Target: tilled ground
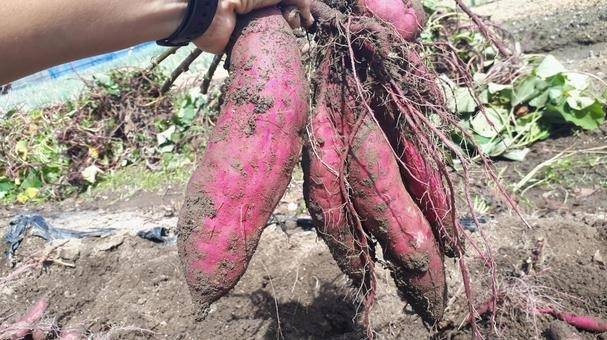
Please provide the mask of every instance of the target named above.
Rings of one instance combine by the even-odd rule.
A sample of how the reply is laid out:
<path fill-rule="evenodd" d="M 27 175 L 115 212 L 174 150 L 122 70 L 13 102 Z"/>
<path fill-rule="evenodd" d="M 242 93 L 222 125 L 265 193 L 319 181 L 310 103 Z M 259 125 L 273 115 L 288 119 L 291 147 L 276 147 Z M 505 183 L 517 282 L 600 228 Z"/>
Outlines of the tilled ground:
<path fill-rule="evenodd" d="M 68 242 L 51 254 L 49 261 L 7 281 L 0 280 L 0 324 L 23 312 L 40 297 L 48 297 L 50 304 L 46 317 L 62 327 L 80 327 L 97 336 L 111 331 L 115 338 L 206 339 L 230 338 L 261 339 L 360 339 L 360 331 L 354 322 L 358 308 L 353 301 L 356 294 L 339 271 L 328 250 L 313 230 L 306 230 L 292 221 L 268 227 L 246 274 L 232 292 L 216 304 L 206 321 L 197 321 L 181 272 L 174 244 L 156 244 L 134 236 L 138 230 L 159 226 L 174 229 L 183 187 L 178 185 L 163 193 L 138 193 L 127 201 L 107 199 L 96 201 L 75 200 L 36 208 L 54 226 L 75 229 L 110 226 L 120 231 L 110 238 Z M 553 298 L 566 310 L 607 319 L 607 167 L 602 163 L 576 169 L 568 178 L 530 189 L 519 201 L 531 226 L 527 227 L 504 208 L 480 178 L 472 184 L 491 205 L 483 229 L 492 247 L 497 267 L 497 284 L 508 292 L 509 301 L 497 313 L 500 339 L 543 338 L 552 318 L 524 314 L 524 308 Z M 605 78 L 605 17 L 606 1 L 534 1 L 504 0 L 480 7 L 481 14 L 490 14 L 523 38 L 528 51 L 551 51 L 574 68 Z M 465 300 L 459 274 L 453 261 L 448 261 L 450 300 L 443 329 L 437 333 L 428 331 L 399 299 L 388 272 L 378 265 L 378 298 L 371 318 L 379 339 L 469 338 L 470 330 L 465 326 L 458 330 L 466 316 Z M 564 137 L 535 145 L 527 160 L 520 163 L 497 162 L 507 183 L 513 183 L 540 164 L 565 149 L 584 150 L 607 145 L 606 132 L 601 131 L 590 134 Z M 293 218 L 304 214 L 300 181 L 295 179 L 276 212 L 281 216 Z M 50 247 L 40 239 L 28 237 L 16 255 L 20 264 L 31 261 Z M 535 269 L 526 274 L 524 269 L 538 240 L 544 241 L 541 259 Z M 10 218 L 25 209 L 0 207 L 0 233 L 4 232 Z M 473 274 L 486 273 L 479 258 L 471 253 L 467 258 Z M 14 271 L 1 260 L 0 277 L 6 279 Z M 567 20 L 581 16 L 583 31 L 577 26 L 567 26 Z M 594 339 L 607 336 L 581 332 L 581 338 Z M 487 292 L 477 287 L 478 301 Z M 592 38 L 580 39 L 586 33 Z"/>
<path fill-rule="evenodd" d="M 292 221 L 281 227 L 275 225 L 268 227 L 246 274 L 234 290 L 216 304 L 206 321 L 197 322 L 180 269 L 175 246 L 155 244 L 134 236 L 136 230 L 158 226 L 174 228 L 176 221 L 171 208 L 179 202 L 179 195 L 159 197 L 151 194 L 142 196 L 138 208 L 93 210 L 86 208 L 63 212 L 41 211 L 52 225 L 80 229 L 96 227 L 112 227 L 120 230 L 119 234 L 108 238 L 69 242 L 60 248 L 58 259 L 75 267 L 67 267 L 56 262 L 50 262 L 0 286 L 0 318 L 9 320 L 13 313 L 21 313 L 39 297 L 47 296 L 52 303 L 46 315 L 64 327 L 82 327 L 95 335 L 111 331 L 120 338 L 214 339 L 224 337 L 306 339 L 359 339 L 359 330 L 354 321 L 358 305 L 352 302 L 355 294 L 339 271 L 328 250 L 312 230 L 305 230 Z M 607 221 L 604 189 L 577 198 L 573 192 L 563 205 L 563 193 L 546 188 L 534 190 L 530 195 L 549 203 L 526 211 L 532 229 L 525 227 L 518 218 L 505 212 L 487 216 L 488 222 L 482 226 L 494 250 L 499 285 L 510 288 L 513 297 L 522 301 L 545 298 L 532 295 L 523 287 L 545 287 L 537 292 L 557 299 L 567 310 L 607 318 L 607 285 L 605 265 L 596 254 L 607 254 Z M 379 339 L 423 339 L 432 336 L 398 298 L 389 274 L 378 265 L 379 293 L 372 320 Z M 525 339 L 543 332 L 551 321 L 551 317 L 529 318 L 518 309 L 506 305 L 499 313 L 498 324 L 504 339 Z M 455 330 L 466 314 L 461 282 L 453 261 L 448 261 L 450 301 L 445 330 L 439 333 L 440 337 L 469 336 L 469 329 Z M 301 204 L 300 182 L 294 181 L 277 212 L 283 215 L 294 217 Z M 523 265 L 530 257 L 535 243 L 539 238 L 545 242 L 540 269 L 530 275 L 523 275 Z M 24 261 L 48 247 L 42 240 L 29 237 L 17 253 L 17 258 Z M 481 266 L 478 258 L 470 254 L 468 259 L 474 275 Z M 527 165 L 517 164 L 519 170 L 541 163 L 541 158 L 532 156 Z M 3 264 L 0 274 L 5 277 L 12 271 Z M 152 206 L 142 205 L 145 197 L 157 203 Z M 585 339 L 594 339 L 594 335 L 583 333 Z M 8 214 L 0 221 L 6 227 Z M 476 289 L 479 296 L 488 292 Z M 560 141 L 538 145 L 544 147 Z"/>

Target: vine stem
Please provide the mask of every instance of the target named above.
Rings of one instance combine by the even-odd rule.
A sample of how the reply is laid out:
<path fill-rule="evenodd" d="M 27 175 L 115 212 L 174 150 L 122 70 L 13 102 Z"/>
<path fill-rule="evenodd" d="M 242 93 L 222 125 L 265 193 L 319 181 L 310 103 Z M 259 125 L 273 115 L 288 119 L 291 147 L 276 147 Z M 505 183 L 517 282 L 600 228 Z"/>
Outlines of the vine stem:
<path fill-rule="evenodd" d="M 197 48 L 191 52 L 180 64 L 171 74 L 167 80 L 165 81 L 160 90 L 161 94 L 165 94 L 171 87 L 181 74 L 188 71 L 192 63 L 202 54 L 202 50 Z"/>

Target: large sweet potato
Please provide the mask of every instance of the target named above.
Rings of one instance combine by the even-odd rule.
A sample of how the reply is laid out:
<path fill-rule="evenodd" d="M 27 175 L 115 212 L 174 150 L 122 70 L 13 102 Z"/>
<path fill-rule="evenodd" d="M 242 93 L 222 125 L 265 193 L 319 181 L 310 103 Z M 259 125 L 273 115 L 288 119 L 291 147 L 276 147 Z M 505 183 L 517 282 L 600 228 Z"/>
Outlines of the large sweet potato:
<path fill-rule="evenodd" d="M 441 245 L 444 254 L 453 257 L 460 255 L 464 249 L 464 242 L 462 236 L 458 234 L 457 226 L 452 214 L 453 210 L 451 199 L 442 179 L 440 172 L 432 166 L 430 162 L 422 156 L 417 145 L 407 138 L 404 131 L 400 129 L 394 117 L 404 114 L 411 114 L 406 112 L 401 112 L 392 115 L 392 119 L 380 117 L 386 121 L 383 125 L 401 159 L 401 171 L 403 180 L 410 194 L 432 226 L 435 234 Z M 425 22 L 425 15 L 420 0 L 359 0 L 359 7 L 377 17 L 394 25 L 403 38 L 407 40 L 415 40 Z M 406 57 L 410 74 L 426 82 L 416 82 L 416 90 L 426 93 L 439 107 L 444 105 L 444 97 L 435 79 L 435 74 L 428 69 L 417 51 L 410 49 Z M 389 107 L 377 111 L 382 112 L 388 110 L 395 111 Z"/>
<path fill-rule="evenodd" d="M 287 187 L 294 167 L 299 160 L 308 109 L 308 91 L 300 53 L 293 34 L 277 8 L 271 8 L 255 12 L 241 19 L 242 26 L 235 33 L 233 47 L 230 54 L 230 79 L 225 96 L 225 101 L 203 157 L 188 185 L 184 204 L 180 213 L 178 247 L 186 278 L 194 300 L 201 309 L 201 316 L 205 315 L 209 305 L 224 295 L 234 287 L 244 273 L 255 250 L 262 232 L 271 214 Z"/>
<path fill-rule="evenodd" d="M 367 229 L 375 236 L 381 245 L 384 256 L 392 265 L 391 271 L 399 291 L 426 323 L 432 324 L 441 319 L 446 304 L 446 291 L 444 267 L 439 249 L 430 226 L 420 210 L 408 193 L 403 183 L 392 147 L 385 137 L 383 132 L 371 117 L 366 117 L 357 133 L 353 143 L 352 154 L 349 158 L 349 180 L 352 187 L 354 204 Z"/>
<path fill-rule="evenodd" d="M 331 59 L 330 55 L 323 60 L 318 77 L 319 83 L 316 98 L 317 105 L 311 116 L 308 129 L 308 142 L 304 149 L 302 165 L 304 173 L 304 196 L 309 211 L 319 235 L 328 246 L 335 260 L 342 271 L 351 279 L 354 286 L 359 287 L 364 283 L 365 275 L 370 268 L 365 268 L 365 264 L 361 257 L 363 248 L 367 248 L 366 240 L 357 240 L 356 233 L 348 218 L 347 203 L 342 190 L 342 176 L 345 170 L 346 156 L 346 135 L 344 117 L 342 113 L 342 106 L 349 104 L 353 104 L 345 86 L 339 83 L 334 83 L 329 76 Z"/>

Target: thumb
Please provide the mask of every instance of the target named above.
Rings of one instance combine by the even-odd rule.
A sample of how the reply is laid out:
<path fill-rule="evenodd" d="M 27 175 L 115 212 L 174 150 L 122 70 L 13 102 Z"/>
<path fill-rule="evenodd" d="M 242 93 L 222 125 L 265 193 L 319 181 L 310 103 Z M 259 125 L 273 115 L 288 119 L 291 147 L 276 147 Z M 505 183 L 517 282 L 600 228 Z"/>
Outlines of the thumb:
<path fill-rule="evenodd" d="M 301 27 L 301 18 L 300 13 L 297 7 L 293 6 L 286 6 L 283 10 L 283 15 L 285 19 L 293 30 L 294 29 Z"/>
<path fill-rule="evenodd" d="M 232 2 L 234 7 L 235 12 L 239 14 L 246 14 L 254 10 L 270 6 L 275 5 L 281 2 L 281 0 L 227 0 Z"/>
<path fill-rule="evenodd" d="M 311 6 L 312 0 L 285 0 L 282 2 L 286 5 L 294 6 L 298 8 L 301 16 L 304 26 L 309 27 L 314 23 L 314 19 L 311 13 Z"/>

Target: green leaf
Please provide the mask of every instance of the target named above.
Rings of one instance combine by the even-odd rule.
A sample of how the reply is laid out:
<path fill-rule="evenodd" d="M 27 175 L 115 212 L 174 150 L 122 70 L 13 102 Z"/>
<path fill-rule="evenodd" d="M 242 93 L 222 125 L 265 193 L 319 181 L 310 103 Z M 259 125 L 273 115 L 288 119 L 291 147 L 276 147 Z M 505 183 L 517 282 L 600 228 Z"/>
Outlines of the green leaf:
<path fill-rule="evenodd" d="M 552 55 L 547 55 L 543 60 L 537 67 L 535 70 L 535 74 L 544 79 L 566 71 L 565 67 Z"/>
<path fill-rule="evenodd" d="M 479 99 L 482 104 L 488 104 L 489 102 L 489 92 L 487 89 L 483 89 L 478 95 Z"/>
<path fill-rule="evenodd" d="M 508 113 L 505 109 L 501 108 L 496 108 L 490 107 L 486 108 L 484 113 L 482 112 L 477 113 L 475 117 L 469 122 L 474 132 L 483 137 L 492 138 L 498 136 L 503 129 L 504 129 L 504 125 L 507 121 L 507 117 Z"/>
<path fill-rule="evenodd" d="M 23 160 L 27 160 L 29 152 L 28 144 L 27 141 L 23 140 L 19 140 L 15 145 L 15 151 Z"/>
<path fill-rule="evenodd" d="M 465 87 L 461 87 L 457 86 L 454 82 L 445 75 L 441 75 L 440 78 L 441 82 L 440 83 L 443 89 L 446 98 L 447 106 L 451 112 L 456 113 L 471 113 L 475 111 L 477 107 L 476 103 L 470 89 Z"/>
<path fill-rule="evenodd" d="M 61 175 L 61 169 L 57 167 L 44 167 L 41 171 L 43 178 L 44 178 L 46 183 L 54 183 L 58 181 L 60 179 Z"/>
<path fill-rule="evenodd" d="M 105 89 L 111 95 L 118 95 L 120 92 L 120 86 L 114 80 L 111 75 L 101 73 L 93 76 L 93 78 L 99 86 Z"/>
<path fill-rule="evenodd" d="M 170 153 L 174 151 L 175 147 L 175 145 L 173 144 L 167 144 L 159 147 L 159 152 L 162 153 Z"/>
<path fill-rule="evenodd" d="M 22 204 L 27 202 L 37 197 L 39 193 L 40 190 L 38 188 L 30 187 L 17 195 L 17 201 Z"/>
<path fill-rule="evenodd" d="M 511 84 L 506 85 L 494 83 L 492 82 L 488 84 L 488 90 L 490 94 L 494 94 L 500 92 L 504 90 L 512 90 L 512 88 L 513 88 Z"/>
<path fill-rule="evenodd" d="M 529 105 L 534 107 L 537 108 L 542 108 L 547 104 L 549 97 L 549 91 L 544 91 L 539 95 L 534 98 L 530 101 L 529 100 Z"/>
<path fill-rule="evenodd" d="M 83 177 L 87 182 L 91 184 L 95 184 L 97 181 L 97 175 L 101 173 L 103 173 L 103 171 L 96 166 L 95 165 L 91 165 L 83 170 L 81 173 Z"/>
<path fill-rule="evenodd" d="M 20 186 L 21 189 L 34 188 L 40 188 L 43 186 L 43 182 L 41 181 L 40 176 L 38 172 L 34 170 L 29 170 L 31 171 L 28 171 L 27 175 L 23 181 L 21 181 Z"/>
<path fill-rule="evenodd" d="M 182 105 L 182 106 L 179 110 L 176 115 L 177 120 L 179 124 L 180 125 L 184 127 L 189 127 L 194 119 L 198 110 L 197 109 L 194 105 Z"/>
<path fill-rule="evenodd" d="M 590 85 L 590 77 L 586 75 L 577 73 L 566 73 L 565 75 L 568 81 L 568 83 L 576 89 L 582 91 L 587 89 Z"/>
<path fill-rule="evenodd" d="M 602 105 L 597 99 L 593 104 L 581 110 L 576 110 L 572 108 L 564 101 L 558 105 L 549 105 L 548 110 L 554 113 L 559 113 L 564 120 L 586 130 L 591 130 L 600 126 L 605 120 L 605 113 Z"/>
<path fill-rule="evenodd" d="M 158 134 L 157 135 L 157 145 L 159 146 L 163 146 L 166 144 L 171 144 L 173 141 L 173 136 L 176 131 L 176 126 L 172 124 L 169 128 L 162 132 Z"/>
<path fill-rule="evenodd" d="M 454 102 L 457 113 L 470 113 L 475 111 L 477 107 L 476 102 L 471 92 L 468 88 L 464 87 L 459 87 L 454 89 Z"/>
<path fill-rule="evenodd" d="M 434 13 L 438 7 L 439 5 L 439 4 L 438 0 L 422 0 L 422 3 L 425 10 L 428 14 Z"/>
<path fill-rule="evenodd" d="M 499 140 L 491 138 L 484 137 L 476 134 L 474 134 L 474 140 L 482 152 L 488 155 L 491 155 L 491 153 L 494 149 L 497 143 L 499 143 Z"/>
<path fill-rule="evenodd" d="M 605 111 L 603 110 L 603 106 L 597 99 L 593 104 L 583 109 L 578 111 L 576 110 L 574 114 L 575 118 L 572 122 L 578 122 L 575 124 L 587 130 L 598 128 L 605 120 Z"/>
<path fill-rule="evenodd" d="M 543 80 L 539 78 L 535 77 L 529 77 L 521 83 L 514 88 L 511 104 L 513 106 L 517 106 L 521 104 L 525 103 L 537 96 L 547 87 L 547 83 Z"/>
<path fill-rule="evenodd" d="M 564 92 L 562 88 L 563 87 L 553 87 L 548 90 L 548 92 L 549 98 L 553 101 L 560 101 L 560 100 L 563 96 Z"/>
<path fill-rule="evenodd" d="M 0 199 L 2 199 L 8 195 L 8 193 L 14 190 L 15 186 L 13 182 L 9 179 L 5 177 L 1 177 L 3 178 L 0 178 Z"/>
<path fill-rule="evenodd" d="M 165 154 L 163 157 L 162 162 L 165 170 L 167 171 L 171 171 L 173 170 L 182 168 L 187 165 L 191 164 L 192 162 L 187 156 L 176 154 Z"/>
<path fill-rule="evenodd" d="M 526 148 L 522 149 L 506 150 L 501 156 L 507 159 L 514 161 L 523 161 L 526 157 L 530 151 L 530 149 Z"/>
<path fill-rule="evenodd" d="M 546 79 L 546 81 L 549 87 L 561 87 L 566 86 L 568 82 L 567 79 L 564 74 L 560 73 Z"/>
<path fill-rule="evenodd" d="M 509 148 L 511 143 L 511 139 L 507 138 L 506 139 L 498 138 L 492 138 L 492 139 L 476 135 L 475 134 L 475 139 L 481 150 L 481 151 L 491 157 L 496 157 L 501 155 Z"/>
<path fill-rule="evenodd" d="M 548 138 L 550 135 L 550 130 L 546 126 L 538 124 L 537 117 L 542 115 L 538 112 L 534 112 L 522 117 L 521 117 L 516 120 L 516 126 L 515 130 L 516 134 L 526 137 L 525 140 L 531 141 L 531 142 Z"/>
<path fill-rule="evenodd" d="M 502 155 L 508 150 L 512 147 L 513 142 L 511 137 L 507 136 L 505 136 L 497 143 L 493 151 L 491 152 L 493 152 L 492 156 L 500 156 Z"/>
<path fill-rule="evenodd" d="M 594 104 L 595 100 L 596 99 L 585 96 L 581 95 L 583 94 L 578 90 L 573 90 L 568 92 L 567 102 L 570 107 L 575 110 L 582 110 Z"/>

